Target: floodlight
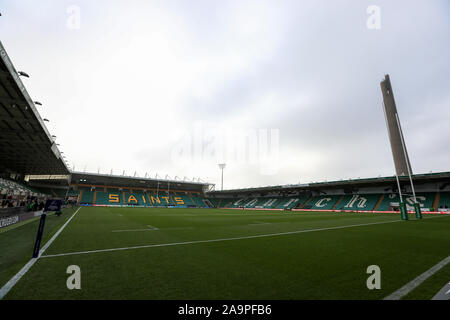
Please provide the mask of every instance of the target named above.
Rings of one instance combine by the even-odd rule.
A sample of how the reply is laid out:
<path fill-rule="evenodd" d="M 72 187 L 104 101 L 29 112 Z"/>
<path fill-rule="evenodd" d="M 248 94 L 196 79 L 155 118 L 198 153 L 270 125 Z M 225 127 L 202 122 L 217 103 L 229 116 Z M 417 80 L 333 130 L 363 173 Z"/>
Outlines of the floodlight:
<path fill-rule="evenodd" d="M 22 71 L 18 71 L 18 75 L 21 76 L 28 78 L 30 77 L 28 74 Z"/>

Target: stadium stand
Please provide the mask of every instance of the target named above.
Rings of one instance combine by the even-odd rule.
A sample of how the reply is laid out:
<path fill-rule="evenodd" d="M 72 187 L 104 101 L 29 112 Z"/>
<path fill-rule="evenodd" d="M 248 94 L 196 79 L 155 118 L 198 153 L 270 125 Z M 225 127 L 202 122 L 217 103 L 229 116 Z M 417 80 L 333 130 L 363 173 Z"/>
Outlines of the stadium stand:
<path fill-rule="evenodd" d="M 158 207 L 174 206 L 183 207 L 214 207 L 214 205 L 198 193 L 192 196 L 188 193 L 182 192 L 169 192 L 166 190 L 147 190 L 149 191 L 127 189 L 125 188 L 121 189 L 107 188 L 105 192 L 103 188 L 94 190 L 84 187 L 80 187 L 80 189 L 75 195 L 82 194 L 80 203 L 84 204 L 105 205 L 128 205 L 135 206 Z"/>
<path fill-rule="evenodd" d="M 208 198 L 208 200 L 212 205 L 214 208 L 218 208 L 220 206 L 221 200 L 222 199 L 212 198 Z"/>
<path fill-rule="evenodd" d="M 225 208 L 230 208 L 233 204 L 234 200 L 232 199 L 221 199 L 219 204 L 221 205 L 218 207 Z M 211 202 L 211 198 L 207 198 L 210 200 Z"/>
<path fill-rule="evenodd" d="M 230 197 L 216 197 L 196 191 L 186 191 L 159 189 L 148 189 L 120 186 L 73 185 L 67 194 L 76 197 L 82 205 L 121 205 L 130 206 L 163 207 L 171 206 L 175 207 L 222 208 L 267 209 L 276 209 L 280 210 L 288 209 L 333 210 L 378 211 L 390 211 L 398 209 L 398 195 L 394 193 L 369 193 L 325 194 L 319 195 L 309 192 L 300 192 L 295 195 L 288 192 L 270 192 L 265 195 L 257 194 L 243 194 L 237 193 Z M 450 201 L 449 192 L 443 192 L 441 200 L 434 192 L 416 192 L 417 198 L 424 210 L 430 210 L 439 203 L 440 207 L 448 206 Z M 411 193 L 404 192 L 402 197 L 411 211 L 414 201 Z M 55 195 L 55 189 L 49 189 Z"/>
<path fill-rule="evenodd" d="M 320 196 L 316 196 L 311 199 L 308 203 L 309 204 L 303 208 L 307 209 L 326 210 L 328 210 L 332 209 L 341 196 L 337 195 L 324 195 Z"/>
<path fill-rule="evenodd" d="M 442 192 L 441 194 L 440 192 L 440 197 L 439 201 L 438 208 L 445 209 L 449 209 L 450 207 L 450 192 Z"/>
<path fill-rule="evenodd" d="M 83 189 L 81 194 L 82 194 L 80 203 L 83 204 L 93 204 L 94 202 L 94 195 L 95 191 L 91 191 L 90 189 L 84 190 Z"/>
<path fill-rule="evenodd" d="M 171 200 L 170 194 L 167 193 L 167 191 L 160 191 L 156 192 L 154 191 L 150 191 L 152 192 L 148 192 L 148 197 L 150 201 L 150 205 L 159 207 L 170 206 L 174 205 L 174 204 Z"/>
<path fill-rule="evenodd" d="M 399 198 L 398 194 L 394 193 L 387 193 L 389 194 L 384 194 L 383 200 L 381 202 L 378 208 L 377 207 L 377 211 L 386 211 L 391 210 L 391 203 L 397 203 L 399 202 Z"/>
<path fill-rule="evenodd" d="M 395 207 L 398 203 L 398 194 L 349 194 L 345 195 L 325 195 L 309 197 L 308 196 L 286 197 L 246 197 L 234 199 L 220 198 L 207 198 L 215 207 L 228 208 L 250 208 L 273 209 L 287 209 L 300 208 L 316 210 L 334 210 L 377 211 L 385 211 L 392 210 L 392 205 Z M 428 209 L 432 208 L 432 204 L 436 193 L 428 192 L 430 193 L 417 193 L 416 197 L 422 208 Z M 404 199 L 409 209 L 412 209 L 414 201 L 412 195 L 405 194 Z M 446 202 L 448 198 L 443 198 L 442 203 Z M 376 204 L 379 207 L 375 208 Z"/>
<path fill-rule="evenodd" d="M 6 208 L 17 207 L 33 207 L 33 210 L 38 210 L 42 209 L 42 205 L 45 201 L 50 195 L 42 193 L 37 190 L 33 188 L 28 187 L 23 184 L 11 180 L 0 178 L 0 209 Z"/>
<path fill-rule="evenodd" d="M 267 209 L 276 208 L 276 205 L 283 199 L 279 198 L 280 199 L 270 197 L 270 198 L 265 197 L 263 198 L 258 198 L 256 202 L 254 200 L 252 206 L 254 208 L 262 208 Z"/>
<path fill-rule="evenodd" d="M 225 198 L 215 199 L 217 198 L 207 198 L 215 207 L 228 208 L 239 208 L 272 209 L 291 209 L 296 207 L 300 204 L 304 203 L 308 198 L 304 196 L 301 197 L 299 196 L 297 197 L 253 197 L 233 199 Z"/>
<path fill-rule="evenodd" d="M 380 194 L 355 194 L 351 195 L 346 195 L 342 197 L 337 205 L 334 209 L 339 210 L 358 210 L 365 211 L 365 210 L 369 211 L 373 210 L 377 202 L 381 196 Z"/>
<path fill-rule="evenodd" d="M 424 208 L 429 209 L 433 207 L 433 203 L 436 193 L 430 192 L 426 192 L 428 193 L 416 193 L 416 198 L 417 200 L 420 204 L 422 208 Z M 405 201 L 409 210 L 413 210 L 414 200 L 413 196 L 412 194 L 409 194 L 405 195 Z"/>
<path fill-rule="evenodd" d="M 79 193 L 80 193 L 79 190 L 70 190 L 67 192 L 67 196 L 70 197 L 78 197 Z"/>
<path fill-rule="evenodd" d="M 238 199 L 234 199 L 229 207 L 232 208 L 240 208 L 244 206 L 246 202 L 250 201 L 249 200 L 245 198 L 242 198 Z"/>
<path fill-rule="evenodd" d="M 28 187 L 17 182 L 5 179 L 0 178 L 0 193 L 3 194 L 24 195 L 35 195 L 33 196 L 42 195 L 49 195 L 52 193 L 48 192 L 39 192 L 43 190 L 37 190 L 33 188 Z"/>
<path fill-rule="evenodd" d="M 191 196 L 193 203 L 195 203 L 198 207 L 205 208 L 209 206 L 204 202 L 204 198 L 199 195 L 201 194 L 199 194 Z"/>
<path fill-rule="evenodd" d="M 180 192 L 176 192 L 174 196 L 174 200 L 176 201 L 177 205 L 184 205 L 189 207 L 193 207 L 196 206 L 192 199 L 189 195 L 188 193 Z"/>
<path fill-rule="evenodd" d="M 99 205 L 123 205 L 121 193 L 117 191 L 106 192 L 104 191 L 97 191 L 96 201 L 95 203 Z"/>
<path fill-rule="evenodd" d="M 303 196 L 304 197 L 298 196 L 294 197 L 292 197 L 281 199 L 275 207 L 275 208 L 280 209 L 291 209 L 300 205 L 304 203 L 307 199 L 307 197 Z"/>
<path fill-rule="evenodd" d="M 376 211 L 388 211 L 392 209 L 392 206 L 398 204 L 399 200 L 399 195 L 394 193 L 388 193 L 390 194 L 385 194 L 383 199 L 380 204 Z M 436 193 L 428 192 L 426 193 L 417 193 L 416 196 L 417 201 L 419 202 L 422 208 L 428 209 L 432 208 L 434 199 Z M 403 194 L 403 199 L 407 206 L 408 210 L 413 210 L 414 199 L 412 194 Z"/>
<path fill-rule="evenodd" d="M 261 207 L 262 209 L 262 203 L 264 199 L 258 198 L 250 198 L 250 199 L 244 206 L 244 207 L 249 208 L 254 208 Z"/>
<path fill-rule="evenodd" d="M 136 191 L 132 192 L 131 191 L 129 192 L 124 192 L 124 203 L 128 205 L 130 205 L 145 206 L 147 203 L 147 199 L 145 199 L 143 192 Z"/>

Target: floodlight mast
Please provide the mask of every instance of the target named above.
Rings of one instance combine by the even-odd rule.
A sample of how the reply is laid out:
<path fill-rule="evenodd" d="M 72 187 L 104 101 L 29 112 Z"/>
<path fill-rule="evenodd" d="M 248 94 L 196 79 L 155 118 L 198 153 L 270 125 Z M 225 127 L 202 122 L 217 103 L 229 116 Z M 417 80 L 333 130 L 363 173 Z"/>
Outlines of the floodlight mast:
<path fill-rule="evenodd" d="M 412 176 L 412 171 L 401 127 L 390 80 L 389 75 L 385 75 L 385 79 L 380 84 L 383 96 L 383 109 L 391 147 L 396 173 L 396 177 L 400 198 L 400 209 L 403 220 L 408 220 L 407 210 L 406 205 L 403 201 L 402 197 L 400 184 L 398 176 L 404 176 L 407 174 L 409 178 L 413 195 L 415 212 L 417 219 L 421 219 L 422 217 L 420 206 L 416 199 Z"/>
<path fill-rule="evenodd" d="M 406 212 L 404 211 L 403 206 L 403 199 L 402 195 L 401 188 L 397 172 L 397 170 L 395 174 L 399 196 L 399 200 L 400 198 L 399 204 L 402 215 L 402 219 L 404 220 L 408 220 L 408 217 Z M 390 129 L 389 124 L 387 118 L 384 102 L 383 103 L 383 110 L 387 127 L 388 132 L 388 136 L 391 137 Z M 395 163 L 395 157 L 393 152 L 393 157 Z"/>
<path fill-rule="evenodd" d="M 221 170 L 221 189 L 223 192 L 223 173 L 224 169 L 226 166 L 226 164 L 225 163 L 221 163 L 220 165 L 219 163 L 219 167 Z"/>

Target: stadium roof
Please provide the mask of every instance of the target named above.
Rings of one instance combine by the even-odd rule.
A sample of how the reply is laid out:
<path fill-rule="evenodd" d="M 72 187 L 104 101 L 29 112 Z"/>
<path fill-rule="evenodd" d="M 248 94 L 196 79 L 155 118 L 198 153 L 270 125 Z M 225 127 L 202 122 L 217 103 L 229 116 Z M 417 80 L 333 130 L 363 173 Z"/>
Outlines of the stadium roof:
<path fill-rule="evenodd" d="M 236 189 L 232 189 L 220 191 L 212 191 L 211 193 L 219 195 L 220 194 L 228 194 L 264 192 L 280 192 L 303 191 L 311 191 L 325 189 L 348 188 L 374 187 L 392 184 L 396 184 L 396 180 L 395 176 L 390 176 L 386 177 L 367 178 L 357 179 L 353 179 L 324 182 L 314 182 L 307 184 L 297 184 L 287 185 L 269 186 L 256 188 Z M 436 173 L 418 174 L 413 175 L 413 180 L 414 184 L 419 184 L 431 182 L 437 182 L 450 183 L 450 172 L 440 172 Z M 403 185 L 405 182 L 409 183 L 409 178 L 405 176 L 399 178 L 399 179 Z"/>
<path fill-rule="evenodd" d="M 125 176 L 106 174 L 101 174 L 77 172 L 72 172 L 71 184 L 85 185 L 110 186 L 132 188 L 143 188 L 154 189 L 158 188 L 184 191 L 195 191 L 202 192 L 204 188 L 208 188 L 212 185 L 210 183 L 189 181 L 173 180 L 160 179 Z"/>
<path fill-rule="evenodd" d="M 18 74 L 6 52 L 1 42 L 0 43 L 0 150 L 0 173 L 39 174 L 68 174 L 69 171 L 57 147 L 38 112 L 33 101 L 26 90 Z"/>

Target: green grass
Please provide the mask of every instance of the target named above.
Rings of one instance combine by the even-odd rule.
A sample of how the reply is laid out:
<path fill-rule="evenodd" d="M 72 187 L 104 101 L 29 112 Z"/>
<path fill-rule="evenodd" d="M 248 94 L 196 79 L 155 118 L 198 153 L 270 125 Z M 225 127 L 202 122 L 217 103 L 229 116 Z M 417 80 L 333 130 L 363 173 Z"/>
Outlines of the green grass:
<path fill-rule="evenodd" d="M 409 300 L 428 300 L 433 298 L 436 294 L 439 291 L 448 283 L 450 282 L 450 266 L 448 263 L 447 265 L 425 281 L 422 285 L 412 291 L 403 298 Z"/>
<path fill-rule="evenodd" d="M 0 287 L 4 284 L 21 269 L 32 256 L 34 245 L 39 224 L 40 216 L 29 220 L 0 229 Z M 54 233 L 62 226 L 66 220 L 75 210 L 71 208 L 63 209 L 63 214 L 59 218 L 53 214 L 47 215 L 42 242 L 43 243 L 49 240 Z"/>
<path fill-rule="evenodd" d="M 425 216 L 423 220 L 398 221 L 400 216 L 391 214 L 257 211 L 202 209 L 124 208 L 86 207 L 81 209 L 44 255 L 162 244 L 179 244 L 161 246 L 40 258 L 8 294 L 5 299 L 382 299 L 434 265 L 450 254 L 450 216 L 435 217 Z M 392 223 L 376 224 L 346 228 L 223 241 L 180 244 L 186 242 L 262 235 L 392 221 Z M 366 268 L 374 264 L 381 267 L 381 290 L 368 290 L 366 286 Z M 68 290 L 66 268 L 74 264 L 81 267 L 81 290 Z M 4 246 L 20 237 L 15 235 L 22 227 L 0 234 Z M 439 290 L 431 281 L 426 281 L 417 292 Z M 148 225 L 159 228 L 159 230 L 143 231 Z M 137 230 L 126 232 L 112 232 L 118 230 Z M 29 232 L 36 234 L 30 223 Z M 24 264 L 28 259 L 18 259 Z M 418 295 L 420 299 L 429 297 Z M 9 232 L 12 238 L 5 237 Z"/>

